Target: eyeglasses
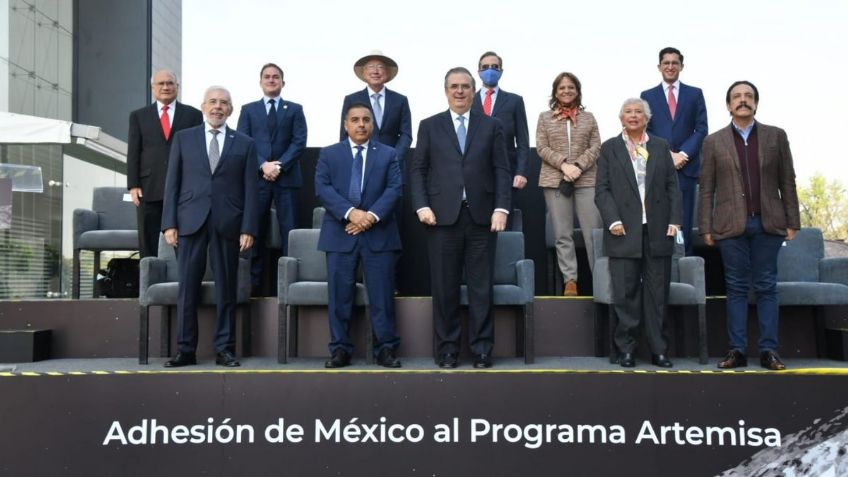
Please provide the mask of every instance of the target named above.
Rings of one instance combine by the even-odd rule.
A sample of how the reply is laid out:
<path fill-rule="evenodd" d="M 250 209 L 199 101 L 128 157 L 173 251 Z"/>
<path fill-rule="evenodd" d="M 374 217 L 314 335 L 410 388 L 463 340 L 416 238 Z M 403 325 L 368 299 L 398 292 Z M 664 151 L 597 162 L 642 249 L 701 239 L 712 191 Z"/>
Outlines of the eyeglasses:
<path fill-rule="evenodd" d="M 153 83 L 153 85 L 159 88 L 169 87 L 173 87 L 176 86 L 176 83 L 172 81 L 162 81 L 164 82 L 159 82 Z"/>
<path fill-rule="evenodd" d="M 379 64 L 371 64 L 365 66 L 365 69 L 369 71 L 385 71 L 386 69 L 385 65 Z"/>
<path fill-rule="evenodd" d="M 501 69 L 500 65 L 496 64 L 490 64 L 488 65 L 480 65 L 480 71 L 483 71 L 491 69 L 498 71 Z"/>

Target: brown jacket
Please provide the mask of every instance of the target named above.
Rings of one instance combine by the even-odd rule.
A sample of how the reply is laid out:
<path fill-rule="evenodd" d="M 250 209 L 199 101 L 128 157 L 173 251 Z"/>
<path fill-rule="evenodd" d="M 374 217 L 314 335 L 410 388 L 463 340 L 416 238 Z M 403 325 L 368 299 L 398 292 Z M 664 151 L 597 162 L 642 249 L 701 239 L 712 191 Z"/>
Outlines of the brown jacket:
<path fill-rule="evenodd" d="M 536 134 L 536 151 L 542 160 L 539 181 L 539 187 L 557 188 L 564 177 L 560 168 L 563 162 L 577 165 L 584 171 L 575 183 L 575 187 L 593 187 L 595 182 L 596 169 L 595 165 L 600 151 L 601 143 L 597 122 L 591 113 L 584 111 L 579 111 L 577 115 L 576 127 L 572 127 L 571 134 L 572 143 L 570 153 L 566 125 L 566 121 L 557 121 L 552 118 L 552 111 L 541 112 L 538 120 Z"/>
<path fill-rule="evenodd" d="M 747 219 L 744 183 L 733 136 L 733 126 L 729 125 L 707 137 L 703 145 L 698 214 L 700 234 L 711 233 L 714 241 L 739 236 L 744 233 Z M 757 122 L 756 126 L 759 144 L 760 196 L 762 224 L 765 232 L 778 235 L 786 235 L 787 228 L 800 229 L 800 217 L 793 162 L 786 133 L 782 129 Z"/>

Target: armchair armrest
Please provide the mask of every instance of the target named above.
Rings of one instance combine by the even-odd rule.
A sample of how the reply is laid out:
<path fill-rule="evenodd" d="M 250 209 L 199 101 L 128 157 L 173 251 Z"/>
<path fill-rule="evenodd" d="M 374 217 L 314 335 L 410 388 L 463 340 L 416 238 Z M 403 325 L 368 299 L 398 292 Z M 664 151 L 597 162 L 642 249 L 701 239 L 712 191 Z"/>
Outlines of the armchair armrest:
<path fill-rule="evenodd" d="M 535 288 L 534 261 L 530 259 L 523 259 L 515 262 L 516 270 L 517 285 L 522 289 L 523 295 L 523 300 L 525 304 L 532 303 L 534 300 Z"/>
<path fill-rule="evenodd" d="M 284 256 L 279 258 L 278 263 L 278 299 L 281 304 L 288 304 L 288 291 L 291 284 L 297 281 L 297 274 L 298 262 L 297 258 Z"/>
<path fill-rule="evenodd" d="M 600 257 L 595 260 L 595 264 L 593 272 L 593 299 L 595 303 L 612 304 L 611 277 L 609 270 L 609 257 Z"/>
<path fill-rule="evenodd" d="M 72 221 L 73 227 L 73 245 L 76 250 L 79 241 L 79 237 L 85 232 L 99 229 L 99 219 L 97 213 L 91 210 L 85 209 L 74 209 Z"/>
<path fill-rule="evenodd" d="M 839 283 L 844 285 L 848 285 L 848 257 L 836 257 L 832 258 L 825 258 L 819 261 L 819 274 L 820 282 L 833 283 Z"/>
<path fill-rule="evenodd" d="M 681 257 L 678 262 L 680 282 L 691 285 L 695 288 L 697 299 L 699 304 L 706 304 L 705 287 L 705 276 L 704 261 L 703 257 L 689 256 L 687 257 Z"/>
<path fill-rule="evenodd" d="M 156 257 L 146 257 L 141 259 L 140 264 L 139 291 L 139 301 L 141 305 L 149 305 L 147 291 L 150 286 L 160 283 L 167 282 L 167 261 Z"/>

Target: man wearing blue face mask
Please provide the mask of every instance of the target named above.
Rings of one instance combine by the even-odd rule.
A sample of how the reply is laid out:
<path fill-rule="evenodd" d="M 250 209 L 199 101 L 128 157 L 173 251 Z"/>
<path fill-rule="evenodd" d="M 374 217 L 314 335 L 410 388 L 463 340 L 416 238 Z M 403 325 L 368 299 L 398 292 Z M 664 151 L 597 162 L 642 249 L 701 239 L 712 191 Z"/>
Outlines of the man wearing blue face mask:
<path fill-rule="evenodd" d="M 482 81 L 483 86 L 474 97 L 472 108 L 477 111 L 498 118 L 502 124 L 513 179 L 512 187 L 518 189 L 524 188 L 527 182 L 527 171 L 529 151 L 529 138 L 528 125 L 523 98 L 519 95 L 507 92 L 501 89 L 498 84 L 503 72 L 502 58 L 492 51 L 486 51 L 480 58 L 478 62 L 478 74 Z"/>

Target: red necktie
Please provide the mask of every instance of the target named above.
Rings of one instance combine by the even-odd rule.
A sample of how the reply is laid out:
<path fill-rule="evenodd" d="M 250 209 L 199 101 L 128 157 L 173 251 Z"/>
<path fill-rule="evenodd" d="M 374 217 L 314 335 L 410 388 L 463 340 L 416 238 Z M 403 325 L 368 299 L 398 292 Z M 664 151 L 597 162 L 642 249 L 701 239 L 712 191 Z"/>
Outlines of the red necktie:
<path fill-rule="evenodd" d="M 169 106 L 165 104 L 162 109 L 162 113 L 160 117 L 160 120 L 165 139 L 168 140 L 170 135 L 171 126 L 168 112 Z"/>
<path fill-rule="evenodd" d="M 672 119 L 674 119 L 676 111 L 677 104 L 676 99 L 673 92 L 674 88 L 673 84 L 668 87 L 668 104 L 670 113 Z"/>
<path fill-rule="evenodd" d="M 484 113 L 488 116 L 492 116 L 492 99 L 493 89 L 488 89 L 484 100 L 483 107 Z"/>

